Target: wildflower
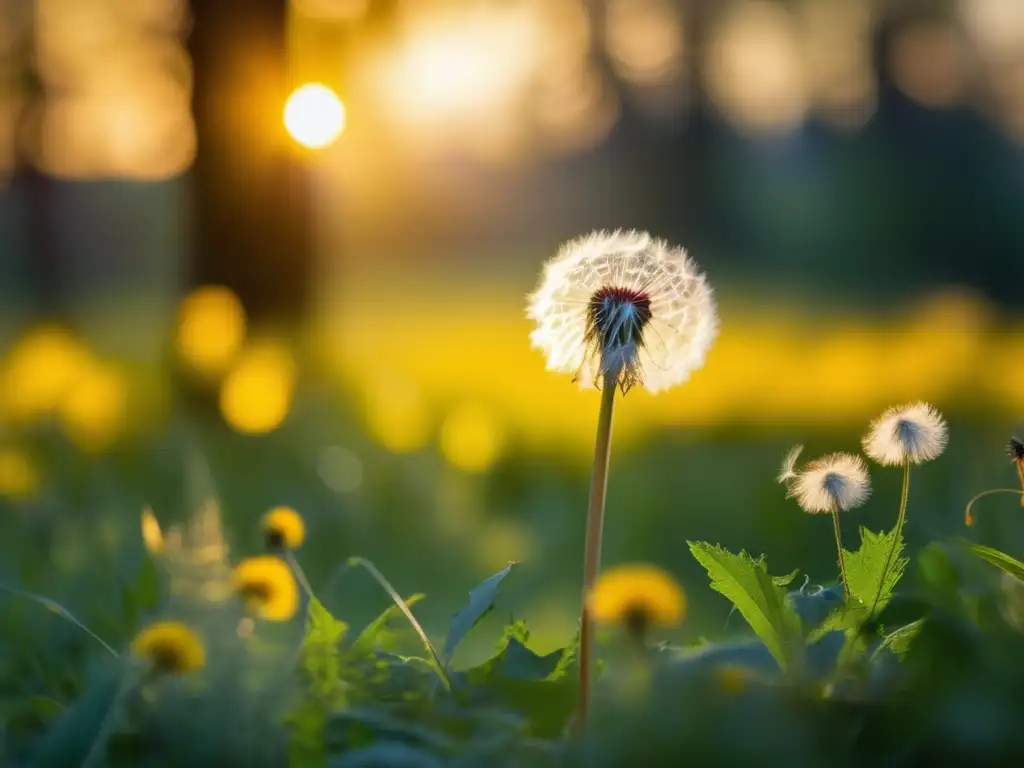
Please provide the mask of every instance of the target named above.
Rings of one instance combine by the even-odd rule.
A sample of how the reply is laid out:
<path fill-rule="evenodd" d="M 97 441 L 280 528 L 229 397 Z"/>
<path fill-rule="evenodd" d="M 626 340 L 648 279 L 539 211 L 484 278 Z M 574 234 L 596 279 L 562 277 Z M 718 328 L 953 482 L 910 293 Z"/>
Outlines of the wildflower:
<path fill-rule="evenodd" d="M 670 574 L 651 564 L 630 564 L 612 568 L 602 574 L 589 596 L 589 604 L 594 620 L 600 623 L 622 623 L 632 637 L 641 638 L 650 625 L 675 626 L 684 619 L 686 608 L 686 599 L 681 587 Z"/>
<path fill-rule="evenodd" d="M 1019 481 L 1023 491 L 1024 489 L 1024 442 L 1015 436 L 1010 439 L 1008 450 L 1017 472 Z M 1024 496 L 1022 496 L 1021 502 L 1021 506 L 1024 507 Z"/>
<path fill-rule="evenodd" d="M 1007 447 L 1008 454 L 1015 463 L 1019 463 L 1024 462 L 1024 442 L 1016 436 L 1012 436 Z"/>
<path fill-rule="evenodd" d="M 777 482 L 781 484 L 788 484 L 797 477 L 796 464 L 803 450 L 804 446 L 801 444 L 793 446 L 783 459 L 779 475 L 777 477 Z"/>
<path fill-rule="evenodd" d="M 935 459 L 944 451 L 947 441 L 947 425 L 941 414 L 931 405 L 921 402 L 889 408 L 873 422 L 863 440 L 864 451 L 871 459 L 884 466 L 895 466 L 909 464 L 918 464 Z"/>
<path fill-rule="evenodd" d="M 861 506 L 870 495 L 870 482 L 866 465 L 860 457 L 844 453 L 835 453 L 809 463 L 796 476 L 790 493 L 804 511 L 811 514 L 828 513 L 835 509 L 845 511 Z"/>
<path fill-rule="evenodd" d="M 141 516 L 141 534 L 146 549 L 152 556 L 159 556 L 164 550 L 164 541 L 162 532 L 159 523 L 150 508 L 147 507 L 143 509 Z"/>
<path fill-rule="evenodd" d="M 1012 493 L 1020 496 L 1020 505 L 1024 508 L 1024 441 L 1013 435 L 1007 445 L 1007 451 L 1016 469 L 1021 489 L 1003 488 L 995 488 L 984 491 L 976 495 L 968 502 L 965 512 L 965 523 L 968 527 L 975 525 L 976 519 L 973 513 L 973 506 L 980 499 L 986 496 L 999 493 Z"/>
<path fill-rule="evenodd" d="M 294 550 L 300 547 L 305 537 L 305 524 L 300 514 L 290 507 L 280 506 L 271 510 L 264 515 L 261 523 L 268 548 Z"/>
<path fill-rule="evenodd" d="M 132 643 L 131 649 L 134 655 L 150 663 L 155 672 L 170 674 L 183 674 L 200 669 L 204 666 L 206 658 L 204 645 L 196 633 L 186 625 L 175 621 L 161 621 L 151 625 L 138 634 Z"/>
<path fill-rule="evenodd" d="M 546 354 L 548 369 L 572 374 L 583 388 L 601 385 L 609 375 L 624 393 L 638 383 L 655 393 L 685 381 L 693 371 L 701 367 L 719 328 L 711 289 L 704 276 L 683 249 L 674 248 L 644 232 L 596 232 L 568 242 L 545 267 L 540 284 L 528 300 L 528 317 L 538 322 L 530 341 Z"/>
<path fill-rule="evenodd" d="M 735 664 L 724 663 L 716 666 L 713 671 L 714 678 L 718 686 L 723 692 L 734 695 L 742 693 L 746 688 L 751 676 L 750 672 L 743 667 Z"/>
<path fill-rule="evenodd" d="M 234 573 L 234 588 L 245 604 L 247 612 L 269 621 L 286 621 L 294 615 L 298 606 L 298 590 L 292 571 L 285 562 L 276 556 L 266 555 L 247 558 L 236 567 Z"/>
<path fill-rule="evenodd" d="M 841 536 L 839 513 L 861 506 L 870 495 L 870 482 L 865 463 L 859 456 L 843 453 L 834 453 L 808 463 L 795 477 L 789 487 L 788 496 L 795 497 L 800 507 L 809 514 L 830 513 L 832 518 L 841 579 L 845 596 L 849 594 L 849 584 L 846 572 Z"/>

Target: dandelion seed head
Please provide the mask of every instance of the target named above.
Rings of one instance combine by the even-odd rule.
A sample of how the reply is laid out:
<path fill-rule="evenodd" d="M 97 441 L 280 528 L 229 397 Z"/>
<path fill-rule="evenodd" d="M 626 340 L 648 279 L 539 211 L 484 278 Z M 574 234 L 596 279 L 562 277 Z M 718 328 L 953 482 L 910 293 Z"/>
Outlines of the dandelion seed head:
<path fill-rule="evenodd" d="M 870 495 L 870 481 L 865 463 L 859 456 L 843 453 L 834 453 L 808 463 L 796 476 L 791 487 L 791 494 L 805 512 L 813 514 L 829 513 L 834 509 L 845 511 L 861 506 Z"/>
<path fill-rule="evenodd" d="M 804 447 L 801 443 L 792 447 L 783 459 L 779 475 L 777 477 L 777 482 L 781 484 L 788 484 L 797 476 L 796 465 Z"/>
<path fill-rule="evenodd" d="M 865 452 L 871 459 L 884 466 L 902 465 L 907 463 L 918 464 L 935 459 L 944 451 L 947 441 L 947 425 L 941 414 L 931 405 L 923 401 L 889 408 L 872 423 L 862 442 Z"/>
<path fill-rule="evenodd" d="M 702 365 L 718 331 L 716 307 L 709 283 L 686 252 L 644 232 L 622 231 L 598 232 L 567 242 L 545 266 L 538 288 L 528 297 L 527 316 L 537 322 L 530 341 L 547 356 L 547 369 L 572 374 L 582 388 L 600 386 L 605 376 L 611 374 L 623 392 L 640 383 L 653 394 L 686 381 Z"/>

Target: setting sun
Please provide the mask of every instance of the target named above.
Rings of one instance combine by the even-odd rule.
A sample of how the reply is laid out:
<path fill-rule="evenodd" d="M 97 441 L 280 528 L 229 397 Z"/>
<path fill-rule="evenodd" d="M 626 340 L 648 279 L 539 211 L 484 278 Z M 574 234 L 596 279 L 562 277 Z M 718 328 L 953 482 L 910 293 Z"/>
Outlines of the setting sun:
<path fill-rule="evenodd" d="M 289 96 L 284 109 L 284 124 L 290 136 L 299 144 L 310 149 L 322 149 L 335 142 L 344 129 L 346 117 L 344 105 L 334 91 L 321 83 L 309 83 L 299 87 Z"/>

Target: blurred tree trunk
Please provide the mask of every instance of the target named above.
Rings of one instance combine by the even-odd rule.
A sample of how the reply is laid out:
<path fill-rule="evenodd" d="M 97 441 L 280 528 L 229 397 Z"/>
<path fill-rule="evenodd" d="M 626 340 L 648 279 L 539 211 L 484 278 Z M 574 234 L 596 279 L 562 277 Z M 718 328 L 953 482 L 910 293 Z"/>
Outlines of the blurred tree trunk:
<path fill-rule="evenodd" d="M 300 157 L 286 135 L 282 121 L 282 109 L 290 87 L 287 56 L 287 0 L 191 0 L 192 26 L 187 44 L 193 65 L 193 111 L 197 135 L 198 153 L 191 172 L 192 230 L 195 234 L 188 273 L 190 284 L 220 283 L 236 290 L 253 322 L 272 321 L 286 323 L 300 319 L 310 300 L 313 262 L 310 183 Z"/>

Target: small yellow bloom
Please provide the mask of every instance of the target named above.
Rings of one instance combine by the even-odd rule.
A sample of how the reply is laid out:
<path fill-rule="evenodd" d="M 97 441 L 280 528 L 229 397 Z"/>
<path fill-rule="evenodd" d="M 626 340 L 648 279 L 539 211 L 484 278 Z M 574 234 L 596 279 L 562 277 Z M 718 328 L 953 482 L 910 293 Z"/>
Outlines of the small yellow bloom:
<path fill-rule="evenodd" d="M 158 521 L 150 508 L 147 507 L 143 509 L 141 516 L 141 532 L 143 541 L 147 551 L 152 555 L 157 556 L 163 553 L 164 545 L 163 535 Z"/>
<path fill-rule="evenodd" d="M 269 621 L 288 621 L 295 613 L 298 606 L 298 590 L 294 576 L 286 563 L 277 556 L 264 555 L 249 558 L 241 562 L 234 570 L 234 586 L 249 612 Z"/>
<path fill-rule="evenodd" d="M 27 454 L 12 447 L 0 449 L 0 497 L 5 497 L 17 500 L 26 500 L 32 497 L 38 491 L 40 484 L 39 472 Z"/>
<path fill-rule="evenodd" d="M 646 564 L 629 564 L 612 568 L 603 573 L 589 596 L 589 607 L 594 620 L 600 623 L 624 623 L 632 633 L 641 634 L 649 625 L 676 626 L 683 620 L 686 610 L 686 600 L 682 588 L 670 574 L 654 565 Z"/>
<path fill-rule="evenodd" d="M 266 538 L 267 546 L 273 549 L 283 548 L 293 550 L 299 548 L 305 539 L 305 525 L 302 516 L 292 508 L 285 506 L 279 506 L 269 511 L 263 516 L 261 525 Z"/>
<path fill-rule="evenodd" d="M 742 667 L 732 664 L 724 664 L 717 666 L 714 670 L 714 677 L 719 687 L 725 692 L 731 694 L 738 694 L 744 691 L 750 678 L 749 672 Z"/>
<path fill-rule="evenodd" d="M 175 674 L 183 674 L 203 668 L 207 656 L 203 643 L 194 631 L 184 624 L 174 621 L 162 621 L 151 625 L 138 634 L 132 643 L 132 652 L 136 656 L 151 663 L 154 669 L 162 673 Z"/>

